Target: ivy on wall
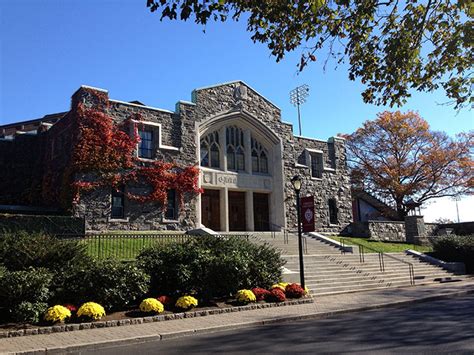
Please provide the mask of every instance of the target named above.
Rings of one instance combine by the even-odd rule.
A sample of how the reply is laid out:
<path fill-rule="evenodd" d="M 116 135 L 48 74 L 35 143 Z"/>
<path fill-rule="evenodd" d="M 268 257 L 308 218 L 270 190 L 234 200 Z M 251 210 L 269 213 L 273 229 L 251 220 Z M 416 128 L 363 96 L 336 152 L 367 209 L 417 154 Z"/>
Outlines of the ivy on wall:
<path fill-rule="evenodd" d="M 107 111 L 109 103 L 106 94 L 86 89 L 88 95 L 92 97 L 94 104 L 90 108 L 80 101 L 75 110 L 73 148 L 69 164 L 63 172 L 60 195 L 61 205 L 79 204 L 81 193 L 103 187 L 119 189 L 123 186 L 143 186 L 147 188 L 134 193 L 132 189 L 127 189 L 126 194 L 129 199 L 141 202 L 158 202 L 165 206 L 167 198 L 167 190 L 175 189 L 182 204 L 185 193 L 198 194 L 202 192 L 198 185 L 199 171 L 198 166 L 181 166 L 174 162 L 156 161 L 144 163 L 136 157 L 135 151 L 140 140 L 138 128 L 142 119 L 141 114 L 133 114 L 128 119 L 116 124 Z"/>

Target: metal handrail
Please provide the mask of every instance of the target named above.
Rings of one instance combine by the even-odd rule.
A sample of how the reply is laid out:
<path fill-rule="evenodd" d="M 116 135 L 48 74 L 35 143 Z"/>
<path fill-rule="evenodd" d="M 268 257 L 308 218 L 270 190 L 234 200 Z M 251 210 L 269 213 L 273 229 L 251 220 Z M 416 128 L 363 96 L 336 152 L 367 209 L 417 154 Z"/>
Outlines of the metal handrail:
<path fill-rule="evenodd" d="M 385 266 L 384 257 L 386 256 L 397 261 L 408 265 L 409 276 L 411 285 L 415 285 L 414 267 L 412 263 L 405 261 L 394 256 L 389 254 L 387 254 L 378 250 L 353 241 L 350 243 L 359 246 L 359 257 L 360 263 L 365 263 L 365 249 L 370 250 L 378 254 L 380 271 L 384 273 L 385 271 Z M 341 253 L 345 254 L 345 245 L 347 245 L 345 238 L 341 238 L 341 246 L 342 248 Z"/>
<path fill-rule="evenodd" d="M 283 231 L 284 243 L 284 244 L 288 244 L 289 242 L 289 234 L 294 232 L 297 233 L 296 231 L 293 231 L 282 226 L 271 222 L 267 223 L 273 228 L 281 229 Z M 303 235 L 302 236 L 303 246 L 303 250 L 304 254 L 308 254 L 307 236 Z M 277 231 L 272 231 L 272 237 L 275 238 L 276 232 Z"/>

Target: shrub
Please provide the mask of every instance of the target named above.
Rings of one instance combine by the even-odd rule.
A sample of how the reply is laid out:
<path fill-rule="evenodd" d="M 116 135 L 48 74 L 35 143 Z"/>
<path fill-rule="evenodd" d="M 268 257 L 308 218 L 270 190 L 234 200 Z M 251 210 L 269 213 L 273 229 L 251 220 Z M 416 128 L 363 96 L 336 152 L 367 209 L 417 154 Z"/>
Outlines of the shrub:
<path fill-rule="evenodd" d="M 20 303 L 13 306 L 10 310 L 11 317 L 14 321 L 19 322 L 32 323 L 32 324 L 40 322 L 42 315 L 44 314 L 48 307 L 47 303 L 43 302 L 32 302 L 24 301 Z"/>
<path fill-rule="evenodd" d="M 93 320 L 97 320 L 101 318 L 106 315 L 104 308 L 99 304 L 94 302 L 89 302 L 85 303 L 78 309 L 77 314 L 78 317 L 83 317 L 88 318 Z"/>
<path fill-rule="evenodd" d="M 154 298 L 149 298 L 145 299 L 141 302 L 139 307 L 140 311 L 147 313 L 157 313 L 155 314 L 161 313 L 164 311 L 164 307 L 162 303 L 156 299 Z"/>
<path fill-rule="evenodd" d="M 139 266 L 151 276 L 151 292 L 171 294 L 197 293 L 206 298 L 231 295 L 240 289 L 247 289 L 256 284 L 269 286 L 281 277 L 281 266 L 285 264 L 277 250 L 269 246 L 258 246 L 244 239 L 236 237 L 226 238 L 218 238 L 211 236 L 195 238 L 185 243 L 172 243 L 165 245 L 156 246 L 143 250 L 138 257 Z"/>
<path fill-rule="evenodd" d="M 67 308 L 61 305 L 55 305 L 55 306 L 48 308 L 44 317 L 46 321 L 54 323 L 58 322 L 62 322 L 71 317 L 71 311 Z"/>
<path fill-rule="evenodd" d="M 0 259 L 5 267 L 10 271 L 24 270 L 30 267 L 37 267 L 46 268 L 52 271 L 58 271 L 67 269 L 73 266 L 83 266 L 88 264 L 91 260 L 86 251 L 86 246 L 78 241 L 60 239 L 40 233 L 29 234 L 25 232 L 17 232 L 0 235 Z"/>
<path fill-rule="evenodd" d="M 282 302 L 286 300 L 286 297 L 284 292 L 279 288 L 274 288 L 270 290 L 270 295 L 268 296 L 268 300 L 271 302 Z"/>
<path fill-rule="evenodd" d="M 28 268 L 27 270 L 19 271 L 6 271 L 0 278 L 0 307 L 4 307 L 11 310 L 22 302 L 39 303 L 47 302 L 50 297 L 50 286 L 52 278 L 52 274 L 48 270 L 41 268 Z"/>
<path fill-rule="evenodd" d="M 65 280 L 65 286 L 60 295 L 57 296 L 58 300 L 79 304 L 87 300 L 93 299 L 101 304 L 108 310 L 122 309 L 122 308 L 135 303 L 148 291 L 149 277 L 133 263 L 126 263 L 114 260 L 92 261 L 87 267 L 72 269 Z"/>
<path fill-rule="evenodd" d="M 240 290 L 236 293 L 236 300 L 240 303 L 246 304 L 251 302 L 255 302 L 256 301 L 256 297 L 254 293 L 250 290 L 244 289 Z"/>
<path fill-rule="evenodd" d="M 198 304 L 198 303 L 197 299 L 191 296 L 187 295 L 185 296 L 183 296 L 178 299 L 175 305 L 176 307 L 181 309 L 186 310 L 196 307 Z"/>
<path fill-rule="evenodd" d="M 256 287 L 257 288 L 253 288 L 252 291 L 255 295 L 256 296 L 256 300 L 259 301 L 265 300 L 270 294 L 270 291 L 267 290 L 262 288 Z"/>
<path fill-rule="evenodd" d="M 286 286 L 285 293 L 288 298 L 299 298 L 303 297 L 306 293 L 305 289 L 302 288 L 299 284 L 295 283 L 294 283 Z"/>
<path fill-rule="evenodd" d="M 474 273 L 474 235 L 461 236 L 449 235 L 450 236 L 437 237 L 433 239 L 433 256 L 444 261 L 453 261 L 464 262 L 468 273 Z"/>

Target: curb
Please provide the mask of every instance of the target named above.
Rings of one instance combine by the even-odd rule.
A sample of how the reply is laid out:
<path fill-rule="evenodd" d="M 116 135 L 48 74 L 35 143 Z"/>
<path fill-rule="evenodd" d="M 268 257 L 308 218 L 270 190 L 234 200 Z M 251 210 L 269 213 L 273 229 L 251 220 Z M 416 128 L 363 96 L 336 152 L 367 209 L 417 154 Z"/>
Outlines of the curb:
<path fill-rule="evenodd" d="M 61 353 L 75 351 L 84 351 L 119 346 L 126 343 L 128 345 L 176 338 L 188 336 L 196 334 L 206 334 L 230 330 L 290 322 L 295 321 L 313 319 L 324 319 L 341 315 L 386 308 L 394 308 L 410 304 L 414 304 L 474 294 L 474 288 L 469 290 L 457 291 L 439 295 L 429 296 L 417 299 L 413 299 L 381 304 L 370 306 L 358 307 L 335 311 L 305 314 L 297 316 L 274 317 L 270 319 L 259 321 L 252 321 L 212 327 L 157 334 L 148 336 L 125 338 L 118 340 L 91 343 L 87 344 L 50 348 L 40 348 L 33 350 L 21 352 L 17 352 L 14 354 L 34 354 Z"/>

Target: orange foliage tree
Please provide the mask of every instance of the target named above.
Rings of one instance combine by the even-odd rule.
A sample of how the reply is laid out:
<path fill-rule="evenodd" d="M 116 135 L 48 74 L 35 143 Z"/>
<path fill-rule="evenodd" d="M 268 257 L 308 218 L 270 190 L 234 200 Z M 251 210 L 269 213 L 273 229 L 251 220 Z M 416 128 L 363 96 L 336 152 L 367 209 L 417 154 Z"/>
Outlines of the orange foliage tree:
<path fill-rule="evenodd" d="M 406 202 L 411 199 L 423 202 L 434 198 L 459 195 L 473 192 L 474 180 L 472 173 L 473 164 L 472 153 L 474 132 L 458 134 L 454 139 L 443 132 L 430 130 L 429 124 L 415 112 L 404 113 L 397 111 L 379 113 L 376 120 L 365 122 L 362 127 L 350 135 L 344 136 L 347 140 L 348 159 L 351 169 L 353 183 L 392 205 L 397 211 L 399 217 L 403 218 L 408 212 Z"/>

